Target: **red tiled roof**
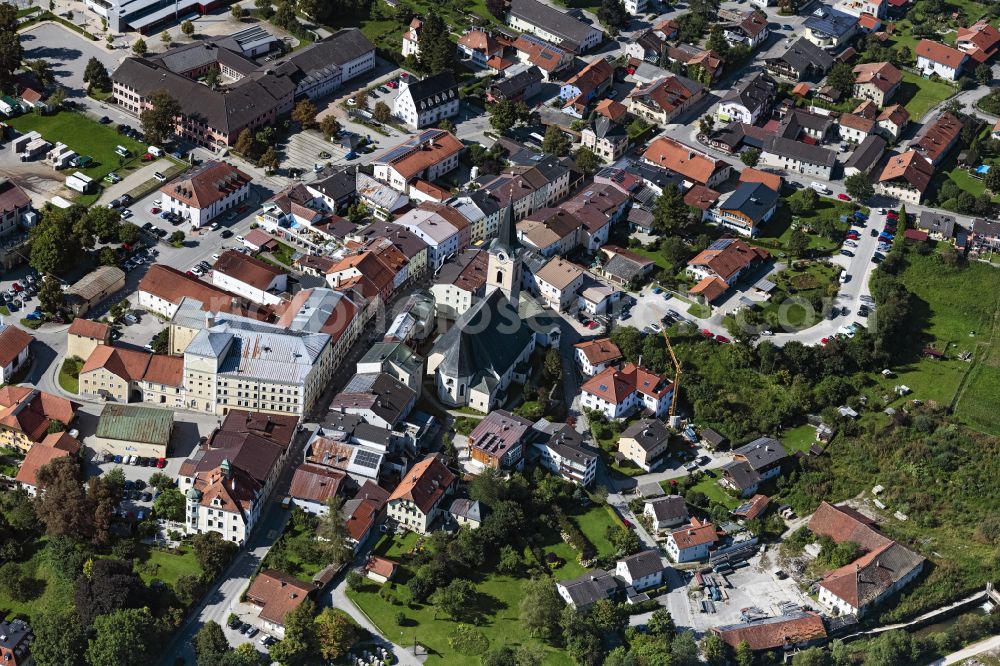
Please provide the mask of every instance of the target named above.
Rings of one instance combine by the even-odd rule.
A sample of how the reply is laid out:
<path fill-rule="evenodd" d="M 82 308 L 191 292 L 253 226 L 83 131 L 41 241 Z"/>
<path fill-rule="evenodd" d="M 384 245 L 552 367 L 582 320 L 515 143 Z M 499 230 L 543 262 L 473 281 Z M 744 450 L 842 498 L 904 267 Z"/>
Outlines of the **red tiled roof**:
<path fill-rule="evenodd" d="M 692 518 L 689 526 L 683 527 L 671 532 L 671 536 L 680 550 L 702 545 L 714 543 L 718 540 L 715 526 L 711 523 L 700 523 L 697 518 Z"/>
<path fill-rule="evenodd" d="M 780 193 L 782 186 L 782 176 L 766 172 L 751 168 L 745 168 L 740 172 L 739 179 L 740 183 L 759 183 L 763 184 L 776 192 Z"/>
<path fill-rule="evenodd" d="M 287 614 L 297 608 L 316 587 L 313 583 L 305 583 L 290 575 L 273 569 L 269 569 L 260 572 L 248 588 L 246 594 L 247 599 L 253 603 L 262 607 L 259 615 L 261 619 L 282 625 Z"/>
<path fill-rule="evenodd" d="M 696 183 L 684 196 L 684 200 L 685 204 L 699 209 L 703 211 L 710 209 L 719 199 L 720 193 L 712 189 Z"/>
<path fill-rule="evenodd" d="M 34 338 L 29 334 L 16 326 L 12 325 L 5 325 L 0 331 L 0 368 L 5 368 L 11 365 L 15 361 L 19 354 L 29 347 Z"/>
<path fill-rule="evenodd" d="M 389 501 L 396 500 L 410 500 L 425 514 L 429 513 L 435 504 L 440 499 L 455 480 L 455 475 L 446 467 L 443 456 L 439 454 L 429 455 L 410 469 L 390 496 Z"/>
<path fill-rule="evenodd" d="M 393 560 L 375 555 L 370 555 L 365 566 L 366 571 L 383 577 L 390 580 L 394 575 L 399 565 Z"/>
<path fill-rule="evenodd" d="M 30 388 L 13 385 L 8 385 L 0 388 L 0 425 L 22 433 L 34 442 L 39 442 L 45 437 L 49 425 L 54 419 L 68 425 L 74 418 L 79 405 L 64 398 Z"/>
<path fill-rule="evenodd" d="M 265 290 L 269 287 L 275 278 L 285 273 L 281 270 L 257 258 L 248 256 L 235 250 L 226 250 L 215 263 L 212 268 L 217 272 L 254 287 L 258 289 Z"/>
<path fill-rule="evenodd" d="M 817 613 L 807 612 L 801 616 L 788 619 L 772 618 L 767 621 L 741 624 L 724 627 L 716 627 L 712 629 L 725 643 L 735 649 L 745 641 L 754 652 L 782 648 L 788 643 L 794 645 L 824 638 L 827 634 L 822 618 Z"/>
<path fill-rule="evenodd" d="M 721 248 L 715 249 L 711 248 L 704 250 L 688 262 L 688 266 L 705 266 L 719 277 L 726 281 L 753 262 L 762 259 L 766 259 L 770 256 L 768 252 L 760 248 L 750 246 L 740 239 L 728 239 L 732 241 Z"/>
<path fill-rule="evenodd" d="M 602 338 L 576 344 L 575 347 L 581 351 L 587 359 L 590 364 L 595 365 L 621 359 L 622 355 L 620 350 L 609 338 Z"/>
<path fill-rule="evenodd" d="M 916 48 L 916 55 L 924 57 L 932 61 L 946 66 L 955 69 L 959 68 L 967 55 L 963 52 L 948 46 L 944 44 L 926 39 L 922 39 L 918 44 Z"/>
<path fill-rule="evenodd" d="M 877 62 L 875 63 L 866 63 L 858 65 L 853 68 L 853 72 L 856 77 L 855 84 L 872 84 L 884 93 L 887 92 L 902 81 L 902 73 L 894 66 L 888 62 Z"/>
<path fill-rule="evenodd" d="M 729 285 L 725 281 L 718 277 L 714 276 L 708 276 L 699 281 L 699 282 L 689 289 L 688 293 L 697 296 L 705 297 L 706 301 L 711 302 L 723 295 L 729 289 Z"/>
<path fill-rule="evenodd" d="M 613 367 L 608 368 L 593 377 L 583 384 L 580 390 L 599 397 L 612 404 L 619 404 L 635 391 L 657 398 L 661 398 L 674 388 L 672 383 L 631 363 L 627 363 L 619 370 Z"/>
<path fill-rule="evenodd" d="M 911 150 L 889 160 L 878 179 L 880 183 L 901 178 L 906 180 L 911 186 L 921 192 L 926 189 L 934 173 L 934 168 L 926 158 L 915 150 Z"/>
<path fill-rule="evenodd" d="M 660 137 L 653 141 L 643 155 L 643 159 L 655 165 L 667 168 L 699 184 L 705 184 L 717 170 L 724 168 L 726 164 L 694 150 L 672 139 Z"/>
<path fill-rule="evenodd" d="M 37 443 L 30 448 L 23 461 L 15 478 L 16 481 L 25 485 L 37 486 L 36 478 L 38 470 L 43 466 L 58 458 L 65 457 L 71 455 L 69 451 Z"/>
<path fill-rule="evenodd" d="M 84 318 L 76 318 L 71 324 L 67 332 L 72 335 L 97 340 L 107 340 L 111 328 L 105 323 L 83 319 Z"/>
<path fill-rule="evenodd" d="M 221 200 L 250 182 L 251 177 L 234 166 L 222 161 L 207 165 L 187 179 L 163 185 L 159 190 L 167 196 L 199 209 L 207 208 L 217 201 Z"/>
<path fill-rule="evenodd" d="M 954 146 L 961 133 L 963 126 L 961 121 L 951 113 L 943 113 L 921 132 L 916 142 L 912 143 L 911 147 L 919 150 L 934 164 L 938 163 L 943 156 Z"/>

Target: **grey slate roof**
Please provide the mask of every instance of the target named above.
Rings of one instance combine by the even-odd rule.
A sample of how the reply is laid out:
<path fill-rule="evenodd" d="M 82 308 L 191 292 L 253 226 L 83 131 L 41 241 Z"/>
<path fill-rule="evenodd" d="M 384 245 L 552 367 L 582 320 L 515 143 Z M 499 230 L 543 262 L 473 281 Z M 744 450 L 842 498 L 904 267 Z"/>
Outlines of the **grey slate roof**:
<path fill-rule="evenodd" d="M 647 502 L 652 508 L 656 521 L 686 520 L 689 515 L 684 498 L 677 495 L 668 496 L 654 499 Z"/>
<path fill-rule="evenodd" d="M 854 29 L 858 22 L 857 17 L 829 7 L 821 5 L 812 11 L 803 26 L 816 32 L 831 36 L 839 39 Z"/>
<path fill-rule="evenodd" d="M 573 580 L 558 583 L 565 588 L 575 606 L 585 608 L 603 599 L 608 599 L 618 588 L 622 587 L 622 582 L 612 573 L 599 569 L 594 569 Z"/>
<path fill-rule="evenodd" d="M 754 470 L 759 470 L 782 460 L 788 456 L 780 442 L 774 439 L 766 437 L 761 437 L 733 451 L 734 454 L 739 454 L 745 457 Z"/>
<path fill-rule="evenodd" d="M 633 438 L 644 450 L 649 451 L 660 445 L 665 441 L 669 441 L 671 434 L 663 422 L 655 419 L 641 419 L 632 424 L 621 434 L 621 438 Z"/>
<path fill-rule="evenodd" d="M 732 480 L 740 490 L 747 490 L 757 485 L 760 481 L 760 475 L 744 461 L 734 461 L 724 465 L 720 468 L 722 472 Z"/>
<path fill-rule="evenodd" d="M 519 95 L 526 89 L 533 84 L 540 83 L 543 79 L 540 69 L 536 66 L 532 66 L 514 75 L 500 80 L 494 83 L 491 87 L 493 94 L 507 99 L 515 97 Z"/>
<path fill-rule="evenodd" d="M 434 344 L 433 353 L 441 353 L 444 357 L 439 367 L 446 376 L 484 378 L 488 376 L 498 378 L 510 368 L 527 345 L 534 332 L 521 321 L 516 311 L 500 290 L 494 290 L 461 315 L 454 325 Z M 473 386 L 479 382 L 473 380 Z"/>
<path fill-rule="evenodd" d="M 458 87 L 453 74 L 450 70 L 445 70 L 440 73 L 409 84 L 404 94 L 409 94 L 412 98 L 418 113 L 436 108 L 458 98 Z"/>
<path fill-rule="evenodd" d="M 832 57 L 822 49 L 808 41 L 803 36 L 796 40 L 784 54 L 772 60 L 781 60 L 797 71 L 800 77 L 806 73 L 811 67 L 826 72 L 832 67 L 834 61 Z"/>
<path fill-rule="evenodd" d="M 790 157 L 800 161 L 832 168 L 836 163 L 836 154 L 831 150 L 774 135 L 770 135 L 765 138 L 763 151 L 776 155 Z"/>
<path fill-rule="evenodd" d="M 756 223 L 762 222 L 765 214 L 774 208 L 779 198 L 778 193 L 761 183 L 747 183 L 740 184 L 737 188 L 726 200 L 718 206 L 720 210 L 735 210 L 744 214 Z"/>
<path fill-rule="evenodd" d="M 565 41 L 571 43 L 576 47 L 583 43 L 594 28 L 568 14 L 536 0 L 512 0 L 510 11 L 512 15 L 541 28 L 552 34 L 557 35 Z"/>
<path fill-rule="evenodd" d="M 953 238 L 955 234 L 956 220 L 953 216 L 948 215 L 934 211 L 926 210 L 920 213 L 918 221 L 918 227 L 930 233 L 941 234 L 943 238 L 948 239 Z"/>
<path fill-rule="evenodd" d="M 617 123 L 602 115 L 598 117 L 594 124 L 593 130 L 597 137 L 609 139 L 626 136 L 626 130 L 621 124 Z"/>
<path fill-rule="evenodd" d="M 457 517 L 460 517 L 477 522 L 481 522 L 483 517 L 480 502 L 464 498 L 456 498 L 451 503 L 447 510 L 451 514 Z"/>
<path fill-rule="evenodd" d="M 776 84 L 765 72 L 759 72 L 754 76 L 745 80 L 728 92 L 722 99 L 722 103 L 733 102 L 737 101 L 753 113 L 765 106 L 769 100 L 773 99 L 776 89 Z"/>
<path fill-rule="evenodd" d="M 887 146 L 885 139 L 877 135 L 873 134 L 867 137 L 861 144 L 857 146 L 851 156 L 845 164 L 844 168 L 855 168 L 861 171 L 870 171 L 882 156 Z"/>
<path fill-rule="evenodd" d="M 660 557 L 655 550 L 646 550 L 622 559 L 620 562 L 624 564 L 633 580 L 648 576 L 664 570 L 665 568 Z"/>
<path fill-rule="evenodd" d="M 336 201 L 356 194 L 356 181 L 355 170 L 348 167 L 322 171 L 317 179 L 307 186 Z"/>

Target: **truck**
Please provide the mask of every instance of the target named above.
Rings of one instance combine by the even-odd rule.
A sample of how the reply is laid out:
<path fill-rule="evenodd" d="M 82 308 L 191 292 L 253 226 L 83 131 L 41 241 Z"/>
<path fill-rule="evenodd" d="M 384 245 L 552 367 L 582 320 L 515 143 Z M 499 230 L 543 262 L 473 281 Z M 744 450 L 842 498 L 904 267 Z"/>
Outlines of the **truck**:
<path fill-rule="evenodd" d="M 825 195 L 830 193 L 830 190 L 826 186 L 818 182 L 814 181 L 810 183 L 810 187 L 819 193 Z"/>

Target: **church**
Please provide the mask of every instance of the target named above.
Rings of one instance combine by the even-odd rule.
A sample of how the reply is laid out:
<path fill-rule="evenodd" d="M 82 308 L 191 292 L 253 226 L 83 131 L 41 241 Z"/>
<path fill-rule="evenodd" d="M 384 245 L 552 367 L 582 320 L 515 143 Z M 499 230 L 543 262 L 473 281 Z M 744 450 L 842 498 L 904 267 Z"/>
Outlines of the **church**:
<path fill-rule="evenodd" d="M 501 405 L 511 382 L 523 383 L 529 373 L 528 361 L 537 344 L 559 344 L 558 328 L 543 312 L 529 316 L 530 303 L 521 304 L 522 265 L 521 248 L 516 236 L 513 204 L 509 201 L 501 221 L 498 235 L 488 246 L 487 284 L 485 297 L 473 304 L 435 344 L 428 358 L 428 373 L 434 374 L 439 401 L 450 407 L 468 406 L 484 414 Z"/>

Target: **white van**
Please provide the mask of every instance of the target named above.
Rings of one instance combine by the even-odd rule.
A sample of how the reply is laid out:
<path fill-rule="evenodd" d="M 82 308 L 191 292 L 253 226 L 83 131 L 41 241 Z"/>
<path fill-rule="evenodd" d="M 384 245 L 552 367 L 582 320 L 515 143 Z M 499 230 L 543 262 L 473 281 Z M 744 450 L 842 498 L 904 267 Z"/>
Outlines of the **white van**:
<path fill-rule="evenodd" d="M 828 194 L 830 191 L 826 186 L 818 182 L 814 181 L 809 184 L 811 188 L 818 192 L 822 194 Z"/>
<path fill-rule="evenodd" d="M 162 157 L 164 153 L 163 149 L 156 146 L 148 146 L 147 151 L 155 157 Z"/>
<path fill-rule="evenodd" d="M 839 279 L 839 283 L 843 284 L 849 281 L 851 276 L 845 271 L 840 274 Z"/>
<path fill-rule="evenodd" d="M 116 145 L 115 150 L 116 154 L 126 158 L 131 155 L 130 151 L 125 147 L 121 145 Z"/>

